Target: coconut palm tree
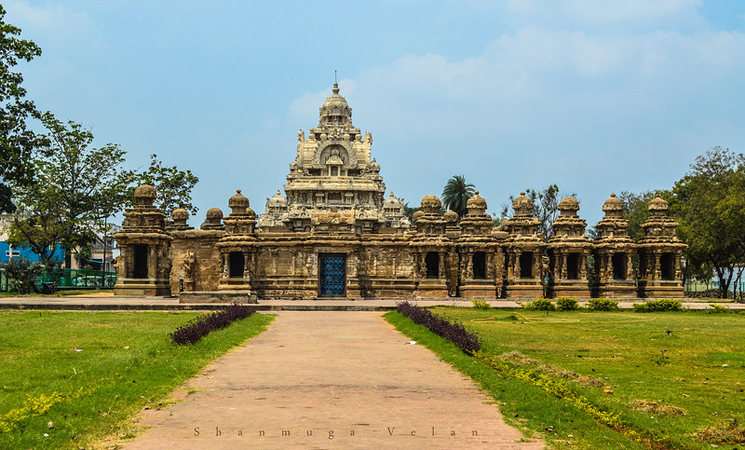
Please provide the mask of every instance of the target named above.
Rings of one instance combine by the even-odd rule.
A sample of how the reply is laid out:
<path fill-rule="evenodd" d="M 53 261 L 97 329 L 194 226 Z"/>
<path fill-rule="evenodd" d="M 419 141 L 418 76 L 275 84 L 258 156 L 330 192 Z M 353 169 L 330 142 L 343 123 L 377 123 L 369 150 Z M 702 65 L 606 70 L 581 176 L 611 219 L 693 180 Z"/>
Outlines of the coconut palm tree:
<path fill-rule="evenodd" d="M 448 180 L 444 188 L 441 199 L 444 207 L 458 213 L 461 218 L 467 213 L 467 202 L 469 198 L 473 196 L 475 192 L 475 188 L 473 184 L 467 183 L 463 175 L 455 175 Z"/>

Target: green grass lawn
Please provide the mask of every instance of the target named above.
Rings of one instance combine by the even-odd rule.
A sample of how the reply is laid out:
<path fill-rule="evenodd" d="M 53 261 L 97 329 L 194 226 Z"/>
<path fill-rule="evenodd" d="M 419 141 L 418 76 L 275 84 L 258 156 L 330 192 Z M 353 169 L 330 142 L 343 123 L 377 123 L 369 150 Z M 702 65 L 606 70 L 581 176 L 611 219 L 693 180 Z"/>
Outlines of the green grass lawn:
<path fill-rule="evenodd" d="M 656 442 L 669 449 L 710 449 L 713 444 L 726 449 L 745 449 L 745 442 L 728 444 L 710 436 L 733 431 L 735 435 L 745 429 L 745 316 L 732 314 L 708 314 L 700 312 L 654 313 L 615 312 L 611 313 L 573 312 L 507 311 L 448 308 L 435 308 L 434 312 L 460 322 L 480 336 L 486 352 L 497 356 L 523 371 L 533 370 L 568 384 L 575 395 L 584 397 L 602 410 L 618 416 L 627 429 L 644 437 L 643 443 L 594 421 L 586 412 L 552 396 L 534 385 L 489 368 L 484 364 L 471 358 L 458 356 L 454 346 L 450 350 L 439 340 L 395 313 L 388 314 L 389 319 L 414 339 L 433 346 L 443 358 L 478 381 L 502 403 L 506 418 L 544 435 L 554 448 L 600 448 L 604 449 L 655 448 L 651 443 Z M 707 428 L 709 442 L 696 441 L 694 434 Z"/>
<path fill-rule="evenodd" d="M 19 297 L 56 297 L 73 296 L 89 294 L 114 293 L 114 289 L 59 289 L 53 294 L 42 294 L 38 293 L 20 294 L 16 292 L 0 292 L 0 298 Z"/>
<path fill-rule="evenodd" d="M 272 320 L 272 316 L 257 314 L 212 333 L 193 346 L 174 346 L 168 334 L 195 317 L 199 313 L 125 312 L 116 313 L 13 311 L 0 311 L 0 449 L 70 449 L 87 448 L 102 437 L 127 435 L 133 432 L 132 416 L 145 406 L 156 407 L 167 400 L 168 394 L 211 361 L 245 340 L 262 332 Z"/>

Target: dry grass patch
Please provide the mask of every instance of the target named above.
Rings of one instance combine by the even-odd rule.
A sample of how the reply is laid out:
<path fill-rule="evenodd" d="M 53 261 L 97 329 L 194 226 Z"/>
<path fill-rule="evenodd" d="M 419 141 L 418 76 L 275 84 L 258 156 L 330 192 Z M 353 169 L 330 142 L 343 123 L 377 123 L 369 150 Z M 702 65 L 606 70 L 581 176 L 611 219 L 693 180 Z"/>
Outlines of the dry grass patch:
<path fill-rule="evenodd" d="M 672 405 L 665 404 L 661 404 L 652 401 L 638 400 L 634 400 L 631 404 L 632 409 L 642 412 L 653 414 L 657 416 L 685 416 L 687 412 L 683 409 Z"/>
<path fill-rule="evenodd" d="M 692 437 L 697 441 L 712 444 L 745 444 L 745 427 L 739 426 L 736 420 L 730 420 L 721 422 L 714 426 L 708 426 L 698 430 Z"/>
<path fill-rule="evenodd" d="M 571 380 L 579 384 L 584 387 L 592 387 L 601 388 L 605 386 L 605 382 L 598 378 L 584 375 L 558 367 L 542 363 L 541 361 L 527 357 L 526 355 L 516 351 L 512 351 L 503 354 L 498 357 L 504 361 L 509 362 L 519 367 L 531 366 L 536 370 L 554 377 Z"/>

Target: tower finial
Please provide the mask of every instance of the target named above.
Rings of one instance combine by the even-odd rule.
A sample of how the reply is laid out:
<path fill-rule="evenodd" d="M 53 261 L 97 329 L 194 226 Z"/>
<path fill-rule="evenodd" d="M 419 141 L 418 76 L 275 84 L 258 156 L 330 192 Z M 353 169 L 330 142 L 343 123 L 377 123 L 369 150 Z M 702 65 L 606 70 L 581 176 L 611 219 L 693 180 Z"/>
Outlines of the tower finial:
<path fill-rule="evenodd" d="M 332 91 L 334 95 L 339 93 L 339 89 L 337 79 L 337 72 L 338 71 L 334 70 L 334 76 L 335 80 Z"/>

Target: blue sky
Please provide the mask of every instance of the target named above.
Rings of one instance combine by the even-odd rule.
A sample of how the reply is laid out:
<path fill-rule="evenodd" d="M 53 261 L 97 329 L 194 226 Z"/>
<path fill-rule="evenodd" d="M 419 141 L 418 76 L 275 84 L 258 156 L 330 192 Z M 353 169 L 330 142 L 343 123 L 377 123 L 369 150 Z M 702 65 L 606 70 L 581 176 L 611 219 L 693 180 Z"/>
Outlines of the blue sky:
<path fill-rule="evenodd" d="M 167 164 L 191 169 L 201 180 L 193 194 L 199 213 L 189 221 L 198 227 L 210 206 L 228 211 L 227 200 L 239 188 L 250 199 L 253 210 L 263 213 L 265 200 L 283 187 L 289 164 L 296 154 L 297 130 L 318 126 L 318 109 L 330 93 L 336 69 L 342 93 L 353 108 L 354 125 L 374 135 L 373 150 L 388 190 L 416 206 L 425 194 L 440 195 L 448 177 L 461 173 L 482 192 L 492 213 L 525 188 L 542 189 L 552 182 L 580 199 L 580 214 L 593 226 L 602 216 L 601 205 L 612 192 L 668 188 L 684 175 L 696 156 L 717 145 L 745 152 L 745 2 L 738 0 L 601 0 L 332 1 L 120 1 L 4 1 L 7 22 L 23 28 L 23 36 L 41 45 L 43 56 L 21 67 L 29 96 L 39 108 L 92 129 L 98 144 L 119 143 L 127 152 L 130 167 L 146 166 L 154 152 Z"/>

